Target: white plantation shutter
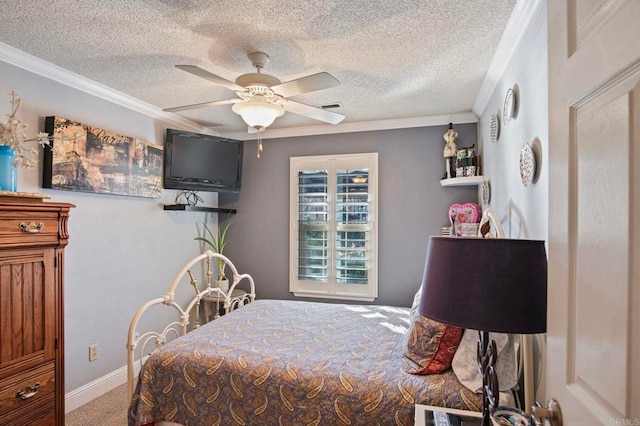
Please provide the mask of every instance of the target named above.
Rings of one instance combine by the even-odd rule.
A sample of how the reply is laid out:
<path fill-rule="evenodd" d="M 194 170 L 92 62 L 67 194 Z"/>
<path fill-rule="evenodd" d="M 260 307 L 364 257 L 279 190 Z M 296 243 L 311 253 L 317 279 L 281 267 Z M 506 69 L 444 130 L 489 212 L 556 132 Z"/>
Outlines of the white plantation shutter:
<path fill-rule="evenodd" d="M 370 232 L 368 217 L 369 204 L 368 199 L 368 169 L 343 169 L 337 171 L 336 200 L 336 234 L 335 238 L 336 244 L 336 279 L 338 283 L 349 284 L 368 284 L 368 256 Z"/>
<path fill-rule="evenodd" d="M 374 300 L 377 294 L 377 153 L 291 158 L 290 165 L 291 184 L 290 289 L 295 295 L 356 300 Z"/>
<path fill-rule="evenodd" d="M 299 171 L 298 176 L 298 245 L 298 279 L 326 283 L 328 279 L 328 262 L 329 258 L 328 247 L 328 173 L 326 169 L 318 171 Z"/>

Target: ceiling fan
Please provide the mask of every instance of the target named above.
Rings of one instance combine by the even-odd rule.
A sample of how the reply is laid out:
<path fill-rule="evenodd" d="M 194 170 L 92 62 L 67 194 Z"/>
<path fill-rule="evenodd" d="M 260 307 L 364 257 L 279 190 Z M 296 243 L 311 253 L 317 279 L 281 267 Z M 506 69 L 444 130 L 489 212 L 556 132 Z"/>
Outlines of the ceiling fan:
<path fill-rule="evenodd" d="M 269 62 L 269 56 L 262 52 L 255 52 L 248 55 L 257 72 L 240 75 L 234 83 L 194 65 L 176 65 L 177 68 L 225 87 L 235 92 L 238 98 L 194 104 L 163 109 L 168 112 L 175 112 L 198 108 L 231 104 L 233 112 L 241 116 L 248 125 L 260 133 L 286 112 L 290 112 L 335 125 L 344 119 L 344 115 L 288 99 L 295 95 L 338 86 L 340 82 L 329 73 L 323 72 L 311 75 L 283 83 L 275 77 L 262 72 L 263 67 Z"/>

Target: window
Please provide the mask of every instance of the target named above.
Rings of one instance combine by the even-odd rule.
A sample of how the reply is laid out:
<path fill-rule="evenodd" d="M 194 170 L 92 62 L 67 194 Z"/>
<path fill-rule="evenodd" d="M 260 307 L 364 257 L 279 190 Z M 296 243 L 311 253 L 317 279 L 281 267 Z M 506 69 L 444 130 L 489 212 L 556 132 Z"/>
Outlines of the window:
<path fill-rule="evenodd" d="M 376 153 L 305 157 L 291 157 L 290 165 L 290 291 L 299 296 L 371 301 L 377 297 L 377 169 L 378 157 Z"/>

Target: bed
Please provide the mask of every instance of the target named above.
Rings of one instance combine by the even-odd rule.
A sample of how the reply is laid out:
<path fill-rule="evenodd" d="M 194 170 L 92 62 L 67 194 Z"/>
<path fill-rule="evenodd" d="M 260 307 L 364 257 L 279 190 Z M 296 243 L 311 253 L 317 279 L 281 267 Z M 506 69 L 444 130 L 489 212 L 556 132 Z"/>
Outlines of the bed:
<path fill-rule="evenodd" d="M 233 279 L 228 294 L 244 281 L 248 286 L 245 299 L 240 301 L 225 300 L 222 307 L 226 314 L 200 327 L 199 308 L 203 296 L 220 291 L 208 282 L 200 291 L 190 271 L 198 261 L 210 262 L 217 254 L 207 252 L 190 262 L 180 273 L 166 294 L 143 305 L 134 317 L 129 332 L 128 351 L 129 389 L 131 403 L 128 415 L 129 426 L 157 424 L 210 425 L 413 425 L 415 405 L 422 404 L 477 411 L 481 408 L 481 397 L 462 385 L 450 367 L 439 374 L 409 374 L 416 364 L 405 356 L 412 309 L 399 307 L 272 300 L 255 300 L 254 282 L 249 275 L 239 275 L 229 259 L 222 257 L 232 271 Z M 141 333 L 138 328 L 143 314 L 153 305 L 167 306 L 177 312 L 179 319 L 160 331 Z M 175 288 L 185 275 L 196 293 L 183 310 L 174 300 Z M 139 346 L 150 346 L 155 350 L 150 354 Z M 139 376 L 135 365 L 141 366 Z M 138 362 L 133 362 L 138 352 Z"/>

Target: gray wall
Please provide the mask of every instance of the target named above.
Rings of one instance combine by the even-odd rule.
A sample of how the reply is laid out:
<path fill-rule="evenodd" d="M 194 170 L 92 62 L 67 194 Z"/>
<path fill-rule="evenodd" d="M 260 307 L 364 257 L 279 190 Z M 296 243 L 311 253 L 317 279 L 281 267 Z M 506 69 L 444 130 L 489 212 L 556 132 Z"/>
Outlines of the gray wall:
<path fill-rule="evenodd" d="M 507 237 L 548 240 L 549 198 L 550 188 L 553 183 L 549 182 L 548 153 L 549 142 L 548 133 L 548 95 L 546 2 L 538 2 L 530 22 L 505 70 L 480 117 L 480 139 L 482 147 L 485 179 L 490 180 L 492 193 L 490 206 L 500 218 Z M 506 126 L 502 127 L 499 141 L 491 143 L 489 134 L 491 115 L 501 110 L 507 90 L 516 84 L 519 90 L 519 104 L 517 117 Z M 519 172 L 519 151 L 524 143 L 532 144 L 538 160 L 538 179 L 528 187 L 523 187 Z M 538 402 L 546 400 L 544 393 L 545 385 L 545 335 L 536 335 L 534 341 L 534 362 Z"/>
<path fill-rule="evenodd" d="M 56 202 L 71 202 L 77 207 L 70 211 L 69 228 L 69 244 L 66 249 L 65 282 L 65 385 L 68 392 L 113 372 L 126 364 L 125 344 L 130 320 L 141 304 L 164 293 L 177 273 L 187 261 L 200 252 L 200 247 L 193 239 L 196 234 L 196 223 L 204 221 L 205 213 L 179 212 L 164 212 L 159 203 L 173 204 L 176 191 L 162 191 L 162 199 L 154 199 L 41 189 L 42 168 L 40 163 L 37 169 L 18 169 L 18 191 L 46 193 Z M 168 124 L 62 84 L 12 66 L 0 61 L 0 113 L 3 119 L 10 109 L 8 93 L 13 89 L 24 101 L 18 115 L 27 125 L 30 137 L 43 129 L 44 116 L 57 115 L 162 145 Z M 99 345 L 99 359 L 93 362 L 88 362 L 88 347 L 93 344 Z M 203 194 L 209 206 L 216 201 L 215 194 Z M 179 293 L 178 298 L 187 296 Z"/>
<path fill-rule="evenodd" d="M 544 2 L 540 2 L 527 30 L 524 34 L 517 49 L 506 68 L 479 120 L 480 132 L 479 136 L 484 160 L 484 175 L 491 185 L 491 197 L 490 206 L 501 220 L 507 237 L 546 240 L 548 235 L 549 184 L 548 175 L 548 93 L 546 7 Z M 517 116 L 507 125 L 502 125 L 499 139 L 494 143 L 490 142 L 490 128 L 491 116 L 502 109 L 507 90 L 516 86 L 519 94 Z M 520 177 L 519 164 L 520 149 L 525 144 L 531 144 L 538 159 L 538 178 L 526 188 L 523 184 Z"/>
<path fill-rule="evenodd" d="M 477 187 L 441 187 L 439 182 L 444 173 L 443 138 L 447 125 L 431 127 L 265 140 L 262 158 L 256 159 L 256 141 L 245 142 L 242 189 L 239 196 L 219 194 L 220 206 L 238 208 L 229 237 L 227 253 L 240 270 L 252 274 L 256 282 L 256 297 L 266 299 L 294 299 L 288 288 L 289 212 L 289 157 L 296 156 L 374 152 L 379 152 L 379 298 L 373 303 L 401 306 L 409 306 L 422 278 L 428 236 L 440 234 L 442 226 L 447 224 L 447 210 L 453 202 L 477 202 Z M 453 126 L 459 132 L 458 147 L 477 144 L 476 123 Z M 324 302 L 328 299 L 312 299 Z"/>

